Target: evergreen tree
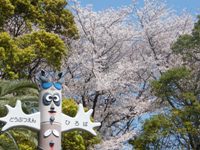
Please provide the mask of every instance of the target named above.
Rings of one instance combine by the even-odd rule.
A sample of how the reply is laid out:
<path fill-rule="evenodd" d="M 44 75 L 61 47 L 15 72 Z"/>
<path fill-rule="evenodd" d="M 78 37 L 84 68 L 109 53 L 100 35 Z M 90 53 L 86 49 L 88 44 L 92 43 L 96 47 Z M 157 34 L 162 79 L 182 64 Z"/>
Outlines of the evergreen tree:
<path fill-rule="evenodd" d="M 145 122 L 142 128 L 141 134 L 134 139 L 129 142 L 133 144 L 134 148 L 143 150 L 150 149 L 176 149 L 199 150 L 200 148 L 200 86 L 200 71 L 198 67 L 200 59 L 199 55 L 200 49 L 200 17 L 198 17 L 199 20 L 197 21 L 191 34 L 184 35 L 180 36 L 174 44 L 173 43 L 172 49 L 175 53 L 181 55 L 183 59 L 183 67 L 175 68 L 169 70 L 162 75 L 159 80 L 152 82 L 152 90 L 154 94 L 158 99 L 157 103 L 165 108 L 163 113 L 154 116 L 146 121 Z"/>
<path fill-rule="evenodd" d="M 66 56 L 68 47 L 60 37 L 74 38 L 77 37 L 77 31 L 73 16 L 67 8 L 67 2 L 64 0 L 0 0 L 0 14 L 1 12 L 0 21 L 0 72 L 1 78 L 7 79 L 26 78 L 31 78 L 35 73 L 40 65 L 47 65 L 53 68 L 58 69 L 60 68 L 63 56 Z"/>

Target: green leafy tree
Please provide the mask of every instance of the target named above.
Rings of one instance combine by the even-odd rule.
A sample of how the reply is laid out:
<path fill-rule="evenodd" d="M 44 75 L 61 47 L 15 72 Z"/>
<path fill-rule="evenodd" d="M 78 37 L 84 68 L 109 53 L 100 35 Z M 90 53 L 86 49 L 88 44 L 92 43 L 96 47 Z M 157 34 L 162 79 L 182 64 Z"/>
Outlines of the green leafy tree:
<path fill-rule="evenodd" d="M 9 33 L 12 37 L 16 37 L 23 34 L 30 32 L 36 29 L 43 29 L 47 31 L 48 32 L 52 32 L 65 36 L 69 37 L 73 37 L 77 34 L 77 30 L 76 26 L 74 22 L 72 13 L 67 9 L 67 1 L 63 0 L 1 0 L 0 3 L 0 10 L 1 14 L 0 21 L 0 31 L 4 31 L 9 32 Z"/>
<path fill-rule="evenodd" d="M 200 84 L 200 74 L 199 65 L 200 59 L 199 55 L 200 51 L 200 16 L 198 16 L 198 20 L 195 24 L 191 34 L 184 35 L 180 36 L 177 40 L 172 46 L 173 52 L 182 56 L 184 62 L 183 67 L 175 68 L 169 70 L 162 75 L 159 80 L 152 82 L 152 91 L 158 99 L 157 104 L 166 108 L 163 114 L 156 115 L 151 118 L 145 122 L 142 128 L 141 134 L 134 139 L 130 143 L 137 149 L 145 150 L 148 149 L 175 149 L 200 150 Z"/>
<path fill-rule="evenodd" d="M 77 29 L 72 14 L 67 8 L 67 1 L 63 0 L 0 0 L 0 71 L 0 79 L 20 79 L 25 78 L 31 79 L 41 66 L 47 66 L 56 70 L 60 69 L 62 58 L 66 56 L 69 45 L 69 43 L 65 44 L 61 37 L 70 38 L 77 38 Z M 22 104 L 26 104 L 24 108 L 26 112 L 30 112 L 33 102 L 32 100 L 36 98 L 38 93 L 34 91 L 34 97 L 30 97 L 28 92 L 30 84 L 24 87 L 19 86 L 20 82 L 14 85 L 10 84 L 14 81 L 1 81 L 0 90 L 2 95 L 0 96 L 1 102 L 9 103 L 11 104 L 15 102 L 16 98 L 27 100 Z M 16 149 L 17 145 L 19 149 L 36 149 L 34 143 L 30 144 L 30 138 L 23 136 L 23 131 L 19 131 L 15 129 L 5 133 L 6 134 L 1 134 L 1 139 L 8 142 L 2 142 L 2 147 L 7 147 L 4 149 Z M 10 143 L 14 140 L 15 146 L 8 147 L 8 143 Z M 1 115 L 5 114 L 5 109 L 1 108 Z M 34 133 L 29 135 L 35 138 Z M 12 88 L 12 86 L 16 86 L 16 88 Z"/>
<path fill-rule="evenodd" d="M 47 65 L 54 69 L 59 70 L 61 65 L 62 60 L 67 54 L 68 47 L 60 37 L 77 38 L 77 29 L 73 17 L 71 13 L 67 8 L 67 2 L 64 0 L 0 0 L 0 14 L 1 12 L 0 21 L 0 74 L 1 78 L 5 79 L 28 78 L 32 78 L 39 66 L 43 65 Z"/>
<path fill-rule="evenodd" d="M 145 150 L 156 149 L 160 149 L 165 148 L 166 144 L 168 144 L 170 143 L 166 143 L 165 140 L 166 139 L 170 136 L 171 124 L 171 123 L 168 118 L 167 118 L 163 115 L 157 115 L 146 121 L 145 122 L 142 129 L 142 133 L 134 140 L 131 140 L 130 143 L 133 144 L 135 149 L 138 150 Z M 166 145 L 168 146 L 170 145 Z"/>
<path fill-rule="evenodd" d="M 198 21 L 196 22 L 192 31 L 192 34 L 186 34 L 179 37 L 177 41 L 173 44 L 172 49 L 176 54 L 180 54 L 187 65 L 188 65 L 194 69 L 198 66 L 194 65 L 200 62 L 200 55 L 199 57 L 200 49 L 200 16 L 198 16 Z"/>
<path fill-rule="evenodd" d="M 199 96 L 200 92 L 199 88 L 195 90 L 195 84 L 193 81 L 194 76 L 190 70 L 184 67 L 182 68 L 175 68 L 168 71 L 164 73 L 158 81 L 152 81 L 152 89 L 155 95 L 159 98 L 158 102 L 166 107 L 166 111 L 162 114 L 156 115 L 145 122 L 142 128 L 141 134 L 133 140 L 131 142 L 136 149 L 146 150 L 147 149 L 158 149 L 156 150 L 165 149 L 185 149 L 198 150 L 200 147 L 200 107 Z"/>
<path fill-rule="evenodd" d="M 17 38 L 13 39 L 8 33 L 4 32 L 0 34 L 0 47 L 1 61 L 0 59 L 2 78 L 6 79 L 13 78 L 23 78 L 32 77 L 32 76 L 34 72 L 37 67 L 42 64 L 46 64 L 57 69 L 59 69 L 61 65 L 62 58 L 66 55 L 66 47 L 64 46 L 64 42 L 56 35 L 52 33 L 49 33 L 43 30 L 40 31 L 31 33 L 32 34 L 26 34 Z"/>

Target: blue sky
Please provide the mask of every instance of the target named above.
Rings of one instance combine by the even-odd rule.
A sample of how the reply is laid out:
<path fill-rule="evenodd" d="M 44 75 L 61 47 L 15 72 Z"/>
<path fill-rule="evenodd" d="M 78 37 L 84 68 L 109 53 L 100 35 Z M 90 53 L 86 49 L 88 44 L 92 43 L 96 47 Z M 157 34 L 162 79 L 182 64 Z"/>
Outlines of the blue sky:
<path fill-rule="evenodd" d="M 195 16 L 198 14 L 200 14 L 200 0 L 166 0 L 167 4 L 169 7 L 174 9 L 178 12 L 182 11 L 184 9 L 191 13 Z M 80 1 L 82 6 L 86 6 L 88 4 L 92 4 L 94 9 L 94 10 L 99 11 L 97 10 L 102 10 L 107 8 L 112 7 L 116 8 L 121 6 L 123 5 L 127 5 L 131 3 L 133 1 L 131 0 L 78 0 Z M 143 0 L 139 0 L 139 4 L 140 2 L 142 5 Z"/>

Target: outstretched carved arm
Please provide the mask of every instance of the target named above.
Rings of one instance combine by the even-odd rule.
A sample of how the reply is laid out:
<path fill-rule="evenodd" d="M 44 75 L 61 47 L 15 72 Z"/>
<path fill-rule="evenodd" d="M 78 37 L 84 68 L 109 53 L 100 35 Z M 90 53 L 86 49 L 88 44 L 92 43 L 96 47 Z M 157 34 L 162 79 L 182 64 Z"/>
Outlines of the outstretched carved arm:
<path fill-rule="evenodd" d="M 38 130 L 40 130 L 40 112 L 39 112 L 32 114 L 25 114 L 22 109 L 21 106 L 21 101 L 19 100 L 17 100 L 16 105 L 14 108 L 8 105 L 6 105 L 6 106 L 8 110 L 8 114 L 4 117 L 0 118 L 0 121 L 2 121 L 6 123 L 2 129 L 2 131 L 4 131 L 10 128 L 19 126 L 26 127 Z"/>
<path fill-rule="evenodd" d="M 96 133 L 93 128 L 96 127 L 100 126 L 102 124 L 98 122 L 91 122 L 90 118 L 93 111 L 91 108 L 89 111 L 85 112 L 82 104 L 79 104 L 79 106 L 77 114 L 75 117 L 70 117 L 64 114 L 62 114 L 62 132 L 71 130 L 76 129 L 86 130 L 87 131 L 94 135 L 96 135 Z"/>

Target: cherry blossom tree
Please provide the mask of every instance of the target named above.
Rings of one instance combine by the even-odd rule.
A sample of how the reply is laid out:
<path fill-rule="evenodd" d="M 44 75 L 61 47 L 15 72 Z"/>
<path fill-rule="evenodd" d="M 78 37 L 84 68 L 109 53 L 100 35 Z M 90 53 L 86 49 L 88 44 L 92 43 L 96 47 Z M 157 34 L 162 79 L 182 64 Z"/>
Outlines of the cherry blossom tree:
<path fill-rule="evenodd" d="M 103 149 L 108 149 L 112 146 L 116 149 L 121 147 L 124 140 L 125 141 L 136 133 L 132 124 L 135 118 L 142 113 L 153 110 L 153 103 L 155 99 L 151 94 L 149 87 L 149 81 L 156 79 L 166 70 L 174 66 L 180 65 L 182 63 L 178 56 L 173 55 L 170 46 L 177 38 L 179 35 L 191 32 L 193 21 L 191 15 L 184 13 L 178 15 L 172 10 L 167 7 L 165 3 L 158 0 L 144 0 L 144 6 L 139 7 L 135 0 L 131 5 L 117 9 L 110 8 L 103 11 L 93 11 L 91 6 L 81 7 L 79 3 L 74 1 L 70 9 L 73 11 L 79 31 L 79 40 L 64 39 L 67 43 L 71 43 L 71 50 L 63 65 L 67 72 L 65 91 L 66 96 L 75 98 L 79 102 L 83 103 L 83 105 L 94 109 L 93 116 L 96 119 L 101 121 L 102 125 L 98 130 L 105 140 L 100 147 Z"/>
<path fill-rule="evenodd" d="M 132 10 L 127 7 L 117 10 L 111 9 L 101 12 L 95 12 L 89 7 L 85 8 L 81 8 L 79 5 L 75 5 L 73 8 L 75 14 L 75 18 L 80 32 L 80 36 L 79 40 L 72 42 L 72 53 L 67 59 L 66 65 L 70 74 L 66 84 L 69 89 L 69 93 L 78 97 L 84 106 L 88 106 L 94 109 L 93 117 L 103 120 L 102 121 L 101 131 L 107 134 L 111 135 L 113 130 L 112 127 L 119 122 L 124 119 L 124 115 L 119 115 L 118 111 L 117 106 L 120 105 L 117 101 L 118 97 L 122 97 L 123 93 L 119 93 L 119 88 L 123 89 L 124 87 L 123 81 L 118 81 L 121 77 L 121 70 L 117 68 L 121 67 L 117 64 L 126 56 L 127 56 L 131 48 L 132 50 L 132 41 L 138 36 L 138 32 L 134 30 L 133 26 L 128 24 L 129 20 L 128 16 Z M 111 132 L 108 132 L 107 128 L 110 128 Z M 125 99 L 123 103 L 127 103 Z M 116 115 L 114 120 L 114 115 Z"/>

